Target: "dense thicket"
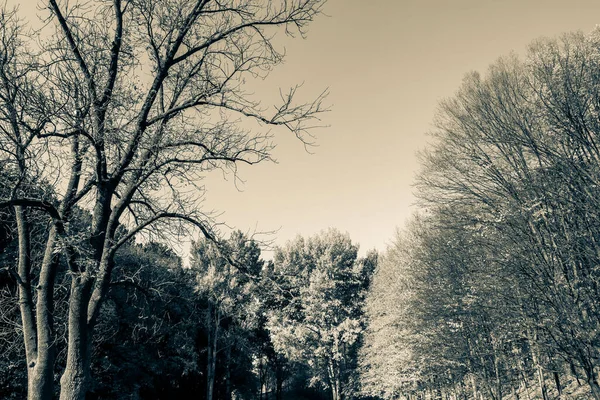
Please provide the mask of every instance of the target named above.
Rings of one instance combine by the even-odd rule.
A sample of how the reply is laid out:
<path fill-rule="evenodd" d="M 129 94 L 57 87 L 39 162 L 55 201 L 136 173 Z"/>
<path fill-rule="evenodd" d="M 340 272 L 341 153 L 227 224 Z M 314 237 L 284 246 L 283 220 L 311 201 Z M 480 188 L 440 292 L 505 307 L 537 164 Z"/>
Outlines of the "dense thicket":
<path fill-rule="evenodd" d="M 390 248 L 375 279 L 369 302 L 370 329 L 363 359 L 366 391 L 387 398 L 425 393 L 440 397 L 443 392 L 474 398 L 501 399 L 508 396 L 528 393 L 532 384 L 539 389 L 532 397 L 548 399 L 550 389 L 561 394 L 570 381 L 587 382 L 588 396 L 599 400 L 598 372 L 600 335 L 599 288 L 600 237 L 598 207 L 600 108 L 600 31 L 589 34 L 567 34 L 558 39 L 541 39 L 531 45 L 524 61 L 512 56 L 498 60 L 483 77 L 475 72 L 467 76 L 456 96 L 442 103 L 437 118 L 433 146 L 422 155 L 423 167 L 416 183 L 424 212 Z M 384 341 L 391 341 L 389 358 L 384 349 Z M 398 306 L 387 309 L 379 300 Z M 390 278 L 394 288 L 387 287 L 384 280 Z"/>
<path fill-rule="evenodd" d="M 189 268 L 183 267 L 180 258 L 165 245 L 151 242 L 142 245 L 130 243 L 123 247 L 115 259 L 118 273 L 114 274 L 100 317 L 92 350 L 94 382 L 88 393 L 89 398 L 108 399 L 187 399 L 280 399 L 292 395 L 316 399 L 321 398 L 352 399 L 358 392 L 357 352 L 364 328 L 362 303 L 377 261 L 376 253 L 371 253 L 365 258 L 357 258 L 357 247 L 349 237 L 333 229 L 307 239 L 299 237 L 285 246 L 275 249 L 274 261 L 264 262 L 258 243 L 239 231 L 233 232 L 228 240 L 218 243 L 203 239 L 194 243 Z M 3 372 L 0 393 L 5 398 L 19 399 L 26 395 L 27 378 L 18 312 L 15 308 L 16 284 L 8 275 L 1 285 L 3 305 L 0 331 L 2 335 L 0 362 Z M 56 309 L 57 319 L 68 312 L 68 278 L 65 265 L 58 280 L 65 283 L 60 290 L 62 298 Z M 65 368 L 66 330 L 58 329 L 56 369 L 60 371 Z M 2 259 L 16 257 L 12 239 Z M 82 226 L 90 216 L 82 213 Z"/>

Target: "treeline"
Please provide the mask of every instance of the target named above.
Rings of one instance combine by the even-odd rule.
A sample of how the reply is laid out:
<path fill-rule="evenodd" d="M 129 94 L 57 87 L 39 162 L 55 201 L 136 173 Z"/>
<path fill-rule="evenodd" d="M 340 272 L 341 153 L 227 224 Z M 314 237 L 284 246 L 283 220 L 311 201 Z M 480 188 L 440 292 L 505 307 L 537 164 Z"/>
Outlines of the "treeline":
<path fill-rule="evenodd" d="M 472 399 L 585 398 L 600 399 L 598 380 L 600 357 L 600 138 L 600 30 L 587 35 L 569 34 L 556 39 L 540 39 L 531 45 L 524 60 L 512 55 L 494 62 L 485 76 L 468 74 L 456 96 L 440 104 L 431 147 L 422 154 L 422 169 L 416 181 L 422 210 L 397 237 L 380 262 L 367 303 L 369 326 L 362 354 L 362 390 L 382 398 Z"/>
<path fill-rule="evenodd" d="M 348 398 L 358 391 L 357 353 L 364 328 L 363 303 L 378 256 L 373 252 L 360 259 L 357 254 L 358 248 L 347 235 L 332 229 L 308 238 L 300 237 L 275 250 L 273 260 L 264 261 L 258 243 L 239 231 L 233 232 L 228 240 L 217 243 L 204 239 L 194 243 L 189 267 L 183 267 L 181 259 L 167 245 L 151 242 L 141 244 L 129 243 L 118 252 L 115 261 L 115 271 L 100 316 L 91 352 L 93 384 L 87 396 L 93 399 L 281 399 L 285 398 L 336 399 Z M 4 268 L 0 277 L 0 398 L 23 399 L 27 392 L 27 372 L 19 312 L 17 275 Z M 14 229 L 14 213 L 2 213 L 3 236 L 0 265 L 11 266 L 18 252 Z M 59 322 L 67 318 L 69 299 L 68 283 L 70 279 L 67 266 L 63 265 L 58 269 L 55 317 Z M 65 325 L 56 324 L 57 377 L 65 367 L 67 332 Z M 32 254 L 37 257 L 43 249 L 35 239 L 47 235 L 48 223 L 41 214 L 33 230 Z M 81 210 L 79 221 L 81 230 L 85 230 L 91 216 Z"/>

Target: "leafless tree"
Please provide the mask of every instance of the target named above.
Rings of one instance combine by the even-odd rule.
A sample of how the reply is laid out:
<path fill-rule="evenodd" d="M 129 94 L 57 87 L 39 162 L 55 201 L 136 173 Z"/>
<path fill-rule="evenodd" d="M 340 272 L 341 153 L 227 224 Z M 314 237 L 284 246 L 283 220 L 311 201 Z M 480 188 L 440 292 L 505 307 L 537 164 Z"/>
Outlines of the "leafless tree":
<path fill-rule="evenodd" d="M 47 15 L 41 30 L 31 33 L 22 23 L 15 11 L 1 11 L 0 33 L 0 163 L 17 177 L 10 184 L 7 197 L 0 200 L 0 208 L 13 207 L 16 216 L 19 246 L 18 266 L 19 303 L 28 368 L 28 399 L 51 399 L 54 388 L 55 339 L 53 313 L 55 279 L 61 258 L 67 264 L 71 278 L 68 324 L 68 345 L 66 366 L 60 382 L 61 399 L 84 399 L 90 387 L 91 339 L 112 275 L 115 254 L 121 246 L 145 229 L 167 235 L 179 233 L 187 223 L 217 241 L 211 218 L 200 210 L 203 188 L 198 181 L 211 169 L 235 170 L 238 163 L 253 164 L 270 159 L 272 136 L 264 128 L 281 125 L 306 143 L 311 137 L 308 130 L 318 124 L 324 93 L 311 102 L 299 104 L 295 101 L 297 87 L 281 94 L 281 104 L 269 111 L 245 89 L 245 80 L 264 76 L 284 58 L 271 41 L 276 33 L 304 36 L 309 23 L 320 13 L 325 0 L 109 0 L 71 1 L 49 0 L 42 5 Z M 50 226 L 44 245 L 44 256 L 37 266 L 32 262 L 28 210 L 43 210 Z M 72 232 L 73 212 L 82 207 L 92 212 L 91 224 L 84 234 Z M 257 121 L 264 132 L 255 134 L 245 119 Z"/>

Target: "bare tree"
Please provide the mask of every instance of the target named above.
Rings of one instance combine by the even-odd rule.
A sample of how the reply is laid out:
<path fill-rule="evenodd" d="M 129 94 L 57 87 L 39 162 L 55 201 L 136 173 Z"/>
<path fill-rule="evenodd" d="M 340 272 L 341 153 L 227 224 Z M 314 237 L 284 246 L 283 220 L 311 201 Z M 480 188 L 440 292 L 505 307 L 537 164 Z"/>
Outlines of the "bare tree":
<path fill-rule="evenodd" d="M 445 220 L 450 224 L 480 232 L 481 238 L 493 245 L 494 251 L 487 254 L 485 265 L 499 264 L 517 283 L 506 305 L 519 308 L 527 331 L 522 334 L 531 345 L 531 359 L 536 368 L 542 392 L 546 392 L 542 367 L 551 368 L 553 361 L 545 362 L 547 353 L 564 359 L 573 371 L 582 371 L 587 380 L 593 399 L 600 399 L 600 386 L 597 380 L 599 352 L 598 276 L 596 272 L 600 253 L 598 227 L 590 221 L 598 220 L 598 149 L 600 81 L 597 73 L 599 35 L 597 30 L 589 34 L 567 34 L 558 39 L 539 40 L 530 47 L 526 62 L 514 57 L 505 58 L 492 65 L 487 76 L 469 75 L 455 98 L 443 103 L 438 118 L 435 147 L 424 156 L 424 167 L 417 184 L 424 205 L 433 210 L 443 210 Z"/>
<path fill-rule="evenodd" d="M 319 14 L 325 0 L 260 1 L 256 0 L 115 0 L 71 1 L 49 0 L 44 5 L 49 12 L 43 28 L 34 35 L 26 31 L 15 12 L 2 11 L 0 29 L 0 162 L 18 177 L 10 185 L 9 196 L 0 200 L 0 208 L 14 207 L 18 228 L 19 252 L 17 268 L 20 310 L 28 369 L 28 399 L 52 398 L 55 351 L 53 308 L 55 279 L 61 258 L 67 264 L 71 278 L 68 324 L 68 345 L 66 366 L 60 382 L 60 399 L 83 399 L 90 388 L 91 339 L 110 281 L 117 249 L 141 232 L 149 229 L 165 236 L 182 233 L 185 225 L 192 225 L 210 239 L 218 240 L 210 216 L 202 213 L 200 203 L 204 189 L 198 182 L 209 170 L 226 169 L 235 172 L 238 163 L 253 164 L 269 159 L 273 140 L 269 133 L 253 133 L 245 119 L 255 120 L 263 127 L 282 126 L 306 143 L 321 111 L 324 93 L 310 103 L 298 104 L 294 101 L 297 87 L 281 94 L 282 103 L 270 111 L 244 89 L 245 79 L 263 77 L 283 60 L 283 54 L 275 49 L 271 39 L 278 32 L 303 36 L 309 23 Z M 26 214 L 29 209 L 43 210 L 51 227 L 44 243 L 45 254 L 39 265 L 32 265 L 29 224 Z M 77 207 L 92 210 L 91 224 L 86 234 L 71 234 L 70 223 Z M 31 189 L 43 181 L 50 190 Z"/>

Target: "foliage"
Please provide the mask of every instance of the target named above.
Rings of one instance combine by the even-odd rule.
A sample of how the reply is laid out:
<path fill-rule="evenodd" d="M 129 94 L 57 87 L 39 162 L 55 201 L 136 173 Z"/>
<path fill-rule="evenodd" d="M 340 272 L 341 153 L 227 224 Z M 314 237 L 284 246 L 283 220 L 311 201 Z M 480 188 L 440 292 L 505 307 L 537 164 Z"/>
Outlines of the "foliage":
<path fill-rule="evenodd" d="M 272 278 L 279 286 L 281 290 L 276 301 L 278 307 L 273 309 L 269 316 L 268 326 L 276 350 L 291 360 L 306 364 L 312 372 L 310 384 L 327 387 L 335 400 L 351 395 L 348 386 L 353 368 L 352 358 L 363 330 L 362 303 L 373 267 L 373 256 L 367 263 L 357 259 L 358 247 L 352 243 L 348 235 L 331 229 L 306 240 L 300 237 L 275 251 Z"/>

